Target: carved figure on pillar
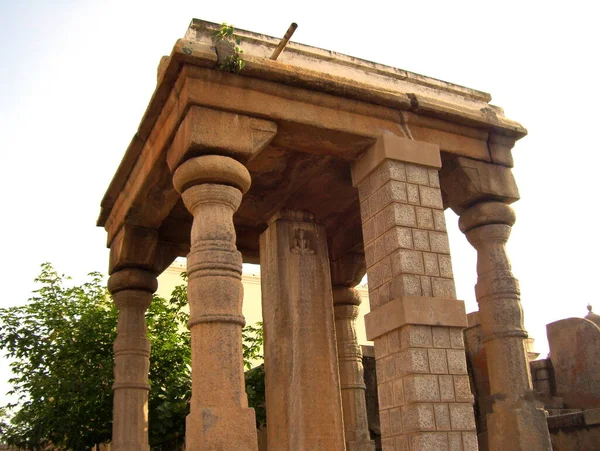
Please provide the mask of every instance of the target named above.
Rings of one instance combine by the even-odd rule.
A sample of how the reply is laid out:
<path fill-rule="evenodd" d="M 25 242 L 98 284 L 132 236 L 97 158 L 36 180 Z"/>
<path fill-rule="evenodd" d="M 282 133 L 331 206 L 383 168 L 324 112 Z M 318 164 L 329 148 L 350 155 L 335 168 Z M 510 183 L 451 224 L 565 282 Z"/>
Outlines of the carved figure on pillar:
<path fill-rule="evenodd" d="M 441 172 L 441 181 L 451 207 L 460 216 L 459 227 L 477 251 L 477 268 L 478 280 L 475 288 L 483 337 L 488 363 L 493 412 L 487 418 L 489 450 L 496 451 L 508 449 L 521 450 L 552 450 L 544 412 L 537 404 L 533 393 L 525 340 L 528 336 L 524 326 L 518 281 L 513 275 L 505 246 L 516 218 L 513 210 L 508 204 L 520 198 L 510 168 L 459 157 L 445 164 Z"/>
<path fill-rule="evenodd" d="M 361 296 L 354 287 L 359 283 L 366 270 L 363 255 L 350 253 L 331 263 L 335 325 L 339 367 L 346 446 L 346 451 L 366 451 L 375 449 L 375 444 L 370 438 L 366 406 L 365 393 L 364 371 L 362 361 L 362 352 L 356 336 L 356 320 L 359 314 L 359 307 L 361 303 Z"/>

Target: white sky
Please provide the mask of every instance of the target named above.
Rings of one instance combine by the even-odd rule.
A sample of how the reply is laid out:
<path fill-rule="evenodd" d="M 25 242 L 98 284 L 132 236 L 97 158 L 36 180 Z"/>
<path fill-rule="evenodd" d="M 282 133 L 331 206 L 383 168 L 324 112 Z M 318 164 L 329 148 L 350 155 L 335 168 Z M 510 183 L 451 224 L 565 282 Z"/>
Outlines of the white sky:
<path fill-rule="evenodd" d="M 585 315 L 588 301 L 600 308 L 597 292 L 599 250 L 597 201 L 598 129 L 600 95 L 598 91 L 600 34 L 592 1 L 411 1 L 325 2 L 245 1 L 59 1 L 0 1 L 0 187 L 2 206 L 0 226 L 3 247 L 0 270 L 3 291 L 0 307 L 22 304 L 28 298 L 41 263 L 50 260 L 59 271 L 72 275 L 76 282 L 93 269 L 106 272 L 108 255 L 104 230 L 95 226 L 101 199 L 138 124 L 156 84 L 156 66 L 161 56 L 169 54 L 176 40 L 183 36 L 192 16 L 274 36 L 281 36 L 293 20 L 300 25 L 292 40 L 400 68 L 492 93 L 494 104 L 504 107 L 507 116 L 524 124 L 530 132 L 514 149 L 515 173 L 522 199 L 514 205 L 518 217 L 509 246 L 514 272 L 520 281 L 527 328 L 543 356 L 547 351 L 545 324 L 562 318 Z M 475 282 L 475 253 L 456 227 L 456 216 L 447 214 L 459 298 L 467 301 L 467 311 L 476 310 L 473 289 Z M 0 361 L 0 405 L 5 388 L 6 361 Z"/>

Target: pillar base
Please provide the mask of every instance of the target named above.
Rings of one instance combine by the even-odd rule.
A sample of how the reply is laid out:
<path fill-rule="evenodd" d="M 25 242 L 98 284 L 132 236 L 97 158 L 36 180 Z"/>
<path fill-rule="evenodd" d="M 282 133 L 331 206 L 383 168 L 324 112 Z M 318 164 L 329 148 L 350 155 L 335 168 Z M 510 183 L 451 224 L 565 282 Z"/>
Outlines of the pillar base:
<path fill-rule="evenodd" d="M 518 451 L 551 451 L 552 447 L 549 439 L 546 416 L 543 409 L 532 407 L 530 401 L 500 401 L 496 400 L 493 407 L 494 411 L 487 418 L 489 451 L 504 451 L 508 449 Z"/>
<path fill-rule="evenodd" d="M 371 440 L 365 441 L 350 441 L 346 442 L 346 451 L 375 451 L 375 442 Z"/>
<path fill-rule="evenodd" d="M 110 446 L 111 451 L 150 451 L 150 446 L 147 444 L 143 444 L 131 442 L 118 443 L 120 444 L 111 443 L 111 448 Z"/>
<path fill-rule="evenodd" d="M 257 451 L 258 447 L 254 408 L 232 408 L 200 407 L 194 412 L 189 414 L 186 419 L 186 451 L 199 451 L 203 450 L 220 451 Z"/>

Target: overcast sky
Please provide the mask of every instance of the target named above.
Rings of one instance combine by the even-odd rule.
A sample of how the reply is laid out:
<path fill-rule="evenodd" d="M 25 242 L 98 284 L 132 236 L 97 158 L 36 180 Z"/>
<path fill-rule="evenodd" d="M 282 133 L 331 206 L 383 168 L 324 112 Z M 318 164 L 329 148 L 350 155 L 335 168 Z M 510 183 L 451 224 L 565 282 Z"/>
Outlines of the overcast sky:
<path fill-rule="evenodd" d="M 41 262 L 48 261 L 80 282 L 88 271 L 107 271 L 107 255 L 105 230 L 95 227 L 100 201 L 138 124 L 155 87 L 157 65 L 162 55 L 169 54 L 176 40 L 182 36 L 192 18 L 231 23 L 240 28 L 280 37 L 293 20 L 299 24 L 293 40 L 422 74 L 491 93 L 495 104 L 504 108 L 507 116 L 522 123 L 530 133 L 514 147 L 515 173 L 522 199 L 514 205 L 518 218 L 508 245 L 515 275 L 520 280 L 527 327 L 543 357 L 546 353 L 545 324 L 562 318 L 585 315 L 588 301 L 600 308 L 597 289 L 600 246 L 597 209 L 599 148 L 599 29 L 591 1 L 411 1 L 326 2 L 244 1 L 59 1 L 3 0 L 0 6 L 0 190 L 2 194 L 0 232 L 3 242 L 0 265 L 3 294 L 0 301 L 2 307 L 23 303 L 29 296 Z M 477 310 L 473 288 L 475 281 L 475 253 L 457 228 L 457 217 L 447 213 L 458 296 L 467 302 L 467 311 Z M 0 384 L 0 398 L 6 390 Z"/>

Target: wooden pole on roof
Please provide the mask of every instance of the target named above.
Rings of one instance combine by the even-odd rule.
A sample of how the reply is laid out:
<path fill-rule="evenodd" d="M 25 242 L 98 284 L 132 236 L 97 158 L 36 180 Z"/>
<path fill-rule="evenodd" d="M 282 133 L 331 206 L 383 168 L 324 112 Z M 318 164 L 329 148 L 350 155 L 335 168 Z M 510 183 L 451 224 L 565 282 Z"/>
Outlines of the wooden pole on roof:
<path fill-rule="evenodd" d="M 274 51 L 270 58 L 272 60 L 276 60 L 281 53 L 284 49 L 290 39 L 297 28 L 298 25 L 296 23 L 292 23 L 289 27 L 284 36 Z"/>

